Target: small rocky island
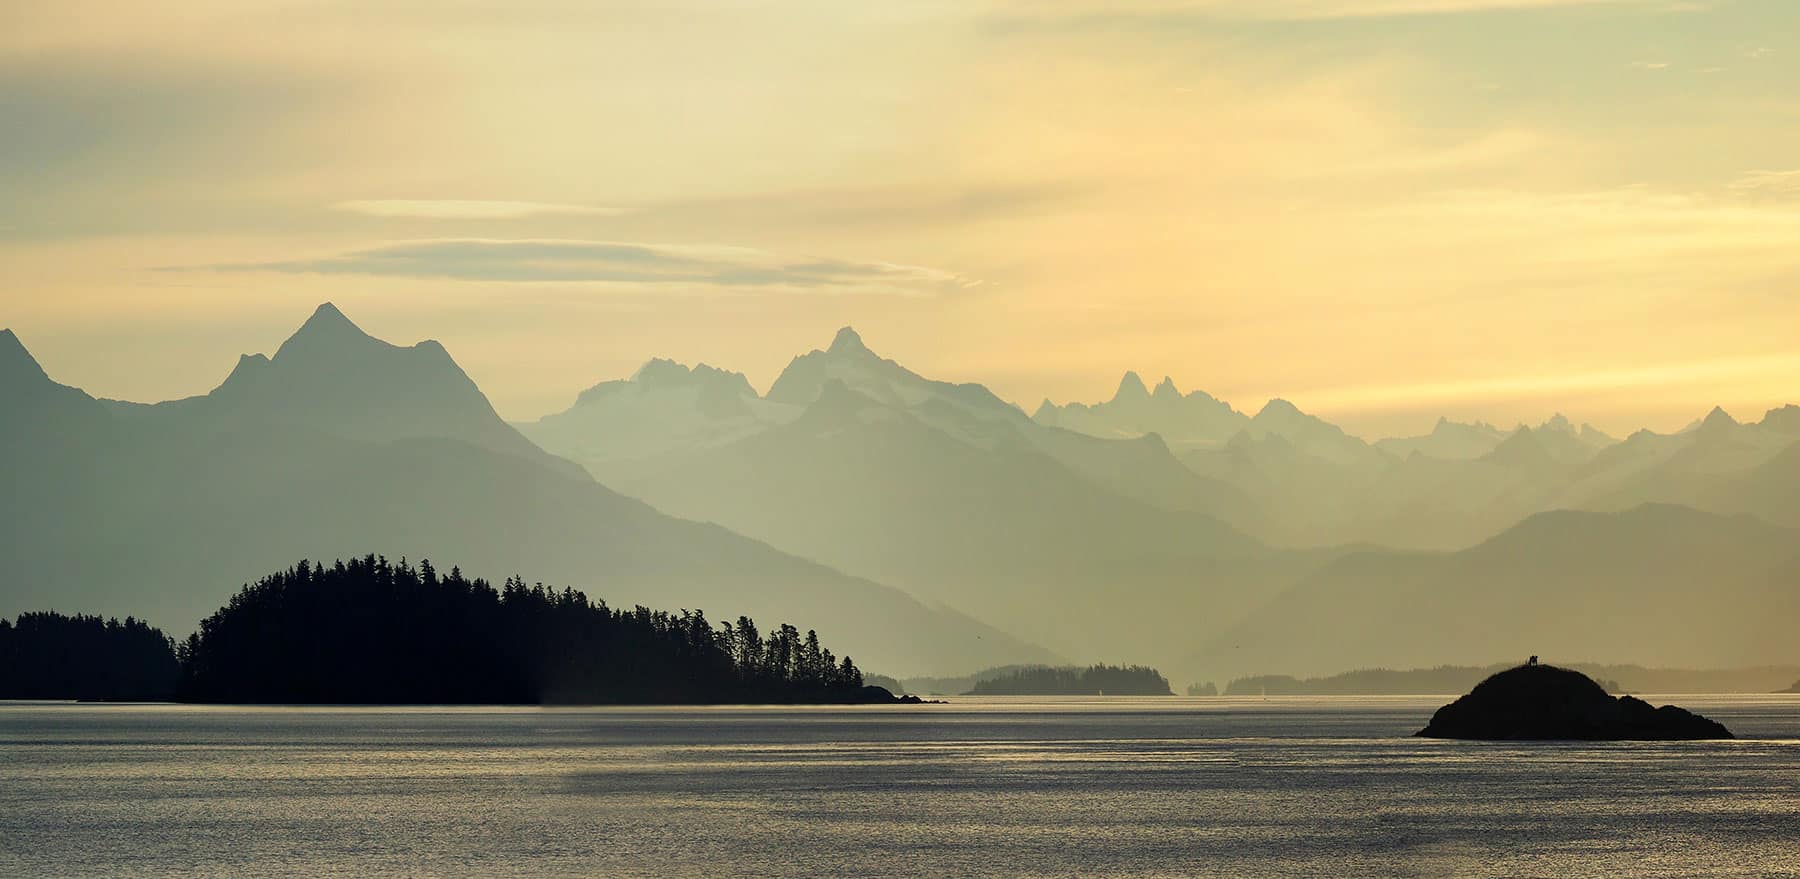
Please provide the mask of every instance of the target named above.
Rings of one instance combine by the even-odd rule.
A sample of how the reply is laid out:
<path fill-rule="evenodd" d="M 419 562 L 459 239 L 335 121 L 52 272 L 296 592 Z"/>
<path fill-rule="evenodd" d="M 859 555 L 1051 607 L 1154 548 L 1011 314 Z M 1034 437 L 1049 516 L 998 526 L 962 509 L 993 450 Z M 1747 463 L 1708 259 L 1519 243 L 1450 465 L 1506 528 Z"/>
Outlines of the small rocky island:
<path fill-rule="evenodd" d="M 1632 696 L 1612 697 L 1604 688 L 1580 672 L 1536 663 L 1505 670 L 1488 678 L 1464 696 L 1438 710 L 1426 728 L 1417 733 L 1418 737 L 1484 740 L 1574 740 L 1587 741 L 1644 740 L 1653 741 L 1727 739 L 1734 737 L 1723 725 L 1675 706 L 1654 707 Z"/>

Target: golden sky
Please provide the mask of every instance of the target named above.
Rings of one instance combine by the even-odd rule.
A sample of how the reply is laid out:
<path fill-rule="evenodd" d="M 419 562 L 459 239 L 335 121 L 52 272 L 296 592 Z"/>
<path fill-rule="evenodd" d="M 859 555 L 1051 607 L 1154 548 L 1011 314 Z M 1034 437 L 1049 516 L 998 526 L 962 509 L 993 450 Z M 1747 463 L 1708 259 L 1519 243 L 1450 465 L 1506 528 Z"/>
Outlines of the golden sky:
<path fill-rule="evenodd" d="M 982 381 L 1020 404 L 1106 398 L 1126 368 L 1210 392 L 1250 411 L 1279 395 L 1368 436 L 1426 430 L 1439 414 L 1509 423 L 1562 412 L 1613 431 L 1677 428 L 1719 403 L 1743 419 L 1800 395 L 1800 4 L 1787 0 L 923 0 L 900 2 L 286 2 L 84 3 L 7 3 L 0 17 L 0 322 L 14 328 L 57 378 L 99 395 L 151 401 L 208 391 L 245 351 L 272 351 L 319 301 L 332 300 L 372 333 L 397 342 L 441 339 L 509 419 L 536 418 L 654 355 L 739 369 L 764 388 L 787 361 L 853 323 L 873 348 L 935 378 Z"/>

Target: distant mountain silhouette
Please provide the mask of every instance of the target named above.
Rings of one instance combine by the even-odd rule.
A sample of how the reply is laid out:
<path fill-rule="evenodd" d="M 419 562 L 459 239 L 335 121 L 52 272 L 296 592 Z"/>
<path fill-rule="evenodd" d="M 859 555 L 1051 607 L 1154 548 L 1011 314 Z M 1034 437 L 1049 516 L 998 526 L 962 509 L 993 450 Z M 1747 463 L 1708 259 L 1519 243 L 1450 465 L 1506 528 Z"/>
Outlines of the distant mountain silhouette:
<path fill-rule="evenodd" d="M 1242 672 L 1332 672 L 1363 664 L 1487 663 L 1518 652 L 1516 636 L 1574 639 L 1577 615 L 1534 611 L 1533 602 L 1600 613 L 1594 644 L 1562 641 L 1564 655 L 1716 667 L 1771 661 L 1769 623 L 1787 610 L 1776 584 L 1795 572 L 1788 527 L 1800 527 L 1800 406 L 1777 409 L 1750 423 L 1716 409 L 1674 435 L 1641 431 L 1620 442 L 1561 416 L 1511 430 L 1442 421 L 1427 436 L 1368 442 L 1279 398 L 1249 417 L 1211 396 L 1126 375 L 1109 402 L 1022 410 L 978 384 L 934 381 L 874 352 L 852 328 L 793 361 L 760 397 L 741 373 L 652 359 L 628 379 L 593 385 L 568 410 L 513 429 L 435 342 L 401 348 L 371 338 L 327 304 L 271 357 L 248 355 L 213 393 L 155 405 L 100 401 L 52 381 L 11 333 L 0 333 L 0 404 L 9 414 L 0 442 L 16 474 L 0 515 L 13 538 L 0 562 L 0 611 L 47 607 L 191 618 L 230 587 L 297 556 L 352 556 L 372 549 L 460 559 L 489 577 L 525 569 L 643 604 L 809 619 L 881 670 L 904 675 L 1121 654 L 1218 678 Z M 1649 652 L 1628 620 L 1692 655 Z M 1694 638 L 1673 638 L 1676 621 L 1698 621 Z M 1012 637 L 959 612 L 1002 623 Z"/>
<path fill-rule="evenodd" d="M 797 418 L 802 408 L 761 399 L 743 375 L 701 364 L 691 369 L 672 360 L 652 359 L 628 379 L 603 382 L 583 391 L 571 408 L 533 422 L 517 424 L 520 431 L 545 448 L 558 449 L 604 482 L 634 476 L 649 461 L 677 452 L 696 452 L 725 444 Z"/>
<path fill-rule="evenodd" d="M 1402 459 L 1416 453 L 1429 458 L 1445 460 L 1471 460 L 1479 458 L 1494 450 L 1508 436 L 1505 432 L 1487 423 L 1479 422 L 1468 424 L 1452 422 L 1446 418 L 1440 418 L 1430 433 L 1422 436 L 1380 439 L 1375 444 L 1376 448 Z"/>
<path fill-rule="evenodd" d="M 1132 638 L 1149 638 L 1171 656 L 1192 638 L 1193 627 L 1252 606 L 1258 594 L 1314 559 L 1273 555 L 1217 518 L 1242 502 L 1240 493 L 1187 470 L 1157 437 L 1108 441 L 1035 423 L 982 387 L 929 380 L 875 353 L 847 329 L 827 348 L 798 357 L 773 385 L 765 404 L 802 407 L 799 415 L 719 446 L 673 450 L 662 458 L 604 470 L 608 482 L 676 515 L 712 521 L 794 553 L 967 609 L 979 616 L 1004 613 L 1009 629 L 1066 655 L 1093 654 Z M 546 434 L 553 450 L 581 458 L 574 439 L 565 447 Z M 1156 612 L 1173 606 L 1191 610 L 1187 616 Z"/>
<path fill-rule="evenodd" d="M 600 590 L 622 602 L 705 609 L 719 615 L 812 619 L 823 634 L 883 668 L 914 674 L 1055 657 L 954 611 L 924 606 L 900 591 L 828 569 L 711 525 L 675 519 L 600 486 L 567 462 L 538 450 L 504 423 L 439 345 L 398 348 L 367 337 L 333 308 L 322 307 L 271 359 L 247 358 L 219 390 L 202 397 L 151 406 L 102 403 L 49 381 L 34 361 L 0 347 L 0 383 L 11 405 L 33 405 L 31 420 L 7 420 L 8 459 L 19 475 L 15 489 L 0 498 L 0 524 L 13 538 L 0 553 L 0 613 L 40 608 L 127 613 L 158 620 L 197 619 L 243 582 L 299 557 L 344 557 L 381 547 L 410 557 L 461 558 L 470 571 L 499 576 L 522 569 Z"/>
<path fill-rule="evenodd" d="M 1147 389 L 1136 372 L 1126 372 L 1112 400 L 1094 404 L 1070 403 L 1060 407 L 1045 399 L 1032 417 L 1039 423 L 1100 437 L 1131 438 L 1155 433 L 1177 449 L 1218 445 L 1249 425 L 1249 417 L 1200 390 L 1184 394 L 1178 390 L 1172 378 L 1165 376 L 1153 391 Z"/>
<path fill-rule="evenodd" d="M 1520 643 L 1542 652 L 1619 662 L 1713 668 L 1776 664 L 1793 660 L 1786 624 L 1800 609 L 1800 534 L 1746 517 L 1725 517 L 1676 506 L 1645 506 L 1618 513 L 1554 512 L 1534 516 L 1483 544 L 1455 553 L 1360 552 L 1345 556 L 1311 575 L 1215 640 L 1190 663 L 1195 669 L 1321 674 L 1352 667 L 1427 667 L 1447 662 L 1484 663 L 1519 652 Z"/>
<path fill-rule="evenodd" d="M 324 303 L 271 357 L 244 355 L 224 382 L 208 395 L 149 406 L 119 406 L 123 414 L 300 426 L 349 439 L 379 442 L 422 438 L 451 439 L 541 463 L 571 477 L 586 474 L 571 462 L 549 456 L 499 417 L 485 396 L 437 341 L 426 340 L 410 347 L 395 346 L 367 335 L 331 303 Z"/>
<path fill-rule="evenodd" d="M 83 442 L 96 429 L 110 420 L 104 406 L 77 389 L 54 382 L 10 329 L 0 329 L 0 410 L 7 414 L 6 430 L 0 432 L 0 443 L 11 445 L 45 441 Z"/>
<path fill-rule="evenodd" d="M 734 374 L 685 379 L 674 366 L 666 387 L 639 377 L 598 386 L 614 403 L 605 418 L 577 421 L 591 400 L 525 429 L 553 451 L 578 460 L 608 483 L 678 515 L 714 521 L 800 555 L 967 608 L 1069 655 L 1107 655 L 1123 645 L 1152 645 L 1140 656 L 1160 662 L 1221 630 L 1320 566 L 1370 545 L 1460 550 L 1497 536 L 1537 513 L 1570 508 L 1625 509 L 1607 499 L 1648 471 L 1635 457 L 1638 445 L 1657 448 L 1650 462 L 1681 461 L 1673 452 L 1748 427 L 1702 418 L 1689 433 L 1621 442 L 1562 416 L 1511 430 L 1441 421 L 1429 436 L 1370 444 L 1280 398 L 1250 417 L 1203 393 L 1182 393 L 1169 378 L 1152 387 L 1127 372 L 1111 400 L 1093 405 L 1045 403 L 1031 419 L 981 385 L 933 381 L 878 353 L 847 327 L 826 347 L 796 357 L 761 398 Z M 1722 511 L 1781 515 L 1792 506 L 1779 491 L 1758 492 L 1745 467 L 1786 461 L 1750 455 L 1683 488 L 1655 473 L 1647 478 L 1664 493 L 1643 496 Z M 1633 554 L 1630 546 L 1609 545 L 1590 562 L 1599 569 Z M 719 401 L 701 403 L 703 383 Z"/>

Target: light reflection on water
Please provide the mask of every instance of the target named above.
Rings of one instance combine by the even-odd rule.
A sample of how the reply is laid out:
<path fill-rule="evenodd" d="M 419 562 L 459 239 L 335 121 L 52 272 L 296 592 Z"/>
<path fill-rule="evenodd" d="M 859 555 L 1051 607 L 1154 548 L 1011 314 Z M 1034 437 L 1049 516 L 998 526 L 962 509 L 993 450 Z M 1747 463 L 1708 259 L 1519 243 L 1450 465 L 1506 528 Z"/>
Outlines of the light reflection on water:
<path fill-rule="evenodd" d="M 1409 739 L 1445 698 L 1079 699 L 960 698 L 941 706 L 773 709 L 295 708 L 0 704 L 0 876 L 116 875 L 891 876 L 1800 876 L 1800 697 L 1666 698 L 1720 719 L 1744 738 L 1738 742 L 1507 745 Z"/>

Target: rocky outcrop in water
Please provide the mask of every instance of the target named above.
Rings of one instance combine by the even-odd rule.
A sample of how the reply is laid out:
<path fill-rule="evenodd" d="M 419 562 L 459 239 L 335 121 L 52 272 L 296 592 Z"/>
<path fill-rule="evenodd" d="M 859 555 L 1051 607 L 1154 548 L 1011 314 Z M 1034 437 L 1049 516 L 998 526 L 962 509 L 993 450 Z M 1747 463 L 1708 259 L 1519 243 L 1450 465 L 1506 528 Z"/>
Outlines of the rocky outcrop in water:
<path fill-rule="evenodd" d="M 1415 734 L 1420 737 L 1487 740 L 1693 740 L 1734 738 L 1724 725 L 1674 706 L 1654 707 L 1632 696 L 1612 697 L 1595 681 L 1576 671 L 1536 664 L 1516 667 L 1491 676 L 1466 695 L 1438 710 L 1426 728 Z"/>

